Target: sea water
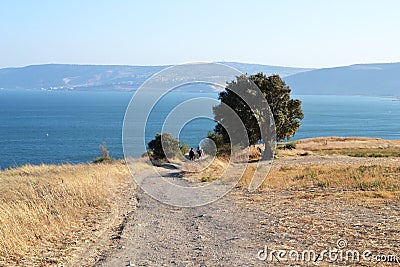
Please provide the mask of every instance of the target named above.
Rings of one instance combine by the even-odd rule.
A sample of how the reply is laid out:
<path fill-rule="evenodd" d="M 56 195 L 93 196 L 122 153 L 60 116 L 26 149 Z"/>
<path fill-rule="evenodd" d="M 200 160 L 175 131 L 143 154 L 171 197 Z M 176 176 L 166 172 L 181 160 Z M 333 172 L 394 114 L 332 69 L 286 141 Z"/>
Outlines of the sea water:
<path fill-rule="evenodd" d="M 29 163 L 36 164 L 44 163 L 48 164 L 90 162 L 99 155 L 99 145 L 104 143 L 114 158 L 123 158 L 122 139 L 122 129 L 125 112 L 133 93 L 123 92 L 36 91 L 22 90 L 0 90 L 0 169 Z M 400 139 L 400 99 L 392 98 L 357 96 L 311 96 L 301 95 L 292 97 L 302 100 L 302 106 L 305 117 L 301 122 L 302 126 L 292 139 L 296 139 L 323 136 L 363 136 L 390 139 Z M 207 97 L 217 99 L 218 93 L 175 92 L 166 97 L 156 105 L 149 117 L 144 143 L 150 141 L 156 132 L 160 132 L 167 113 L 182 101 L 196 97 Z M 194 120 L 183 126 L 179 138 L 181 142 L 196 148 L 199 143 L 216 124 L 212 119 L 212 110 L 210 109 L 210 119 L 203 118 Z"/>

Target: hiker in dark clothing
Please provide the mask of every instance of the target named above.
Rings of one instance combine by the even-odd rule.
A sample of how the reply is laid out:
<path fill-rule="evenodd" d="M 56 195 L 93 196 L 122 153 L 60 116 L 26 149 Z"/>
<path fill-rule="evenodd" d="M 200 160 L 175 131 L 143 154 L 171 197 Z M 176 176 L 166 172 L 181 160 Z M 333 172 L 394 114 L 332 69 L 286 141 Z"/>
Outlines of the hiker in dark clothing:
<path fill-rule="evenodd" d="M 196 153 L 197 151 L 197 156 L 199 160 L 201 159 L 202 155 L 202 150 L 200 146 L 198 147 Z"/>
<path fill-rule="evenodd" d="M 195 153 L 192 147 L 189 152 L 189 160 L 194 160 Z"/>

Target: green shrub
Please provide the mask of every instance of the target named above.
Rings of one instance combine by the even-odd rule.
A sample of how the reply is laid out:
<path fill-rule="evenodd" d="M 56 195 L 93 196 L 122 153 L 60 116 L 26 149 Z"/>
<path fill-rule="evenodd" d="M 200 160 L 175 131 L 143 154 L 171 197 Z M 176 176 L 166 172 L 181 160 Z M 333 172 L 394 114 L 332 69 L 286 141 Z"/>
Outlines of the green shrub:
<path fill-rule="evenodd" d="M 186 143 L 184 143 L 181 147 L 180 145 L 180 150 L 182 155 L 184 156 L 185 154 L 189 152 L 189 145 Z"/>
<path fill-rule="evenodd" d="M 284 145 L 284 149 L 290 149 L 288 150 L 296 149 L 296 143 L 294 142 L 289 142 Z"/>
<path fill-rule="evenodd" d="M 216 179 L 210 174 L 210 175 L 203 176 L 201 179 L 201 182 L 210 182 Z"/>
<path fill-rule="evenodd" d="M 106 144 L 104 141 L 103 144 L 99 146 L 100 151 L 100 155 L 93 161 L 93 163 L 97 163 L 108 162 L 112 161 L 112 159 L 106 146 Z"/>
<path fill-rule="evenodd" d="M 155 135 L 155 139 L 151 140 L 148 144 L 148 146 L 153 155 L 153 159 L 159 159 L 174 158 L 178 156 L 181 152 L 181 151 L 178 139 L 168 133 L 158 133 Z"/>
<path fill-rule="evenodd" d="M 225 141 L 223 135 L 218 133 L 216 133 L 213 131 L 209 132 L 208 133 L 207 138 L 213 140 L 217 150 L 216 153 L 218 155 L 230 155 L 231 153 L 231 145 L 230 143 Z M 203 148 L 206 154 L 212 154 L 211 152 L 207 151 L 208 149 L 205 145 Z"/>

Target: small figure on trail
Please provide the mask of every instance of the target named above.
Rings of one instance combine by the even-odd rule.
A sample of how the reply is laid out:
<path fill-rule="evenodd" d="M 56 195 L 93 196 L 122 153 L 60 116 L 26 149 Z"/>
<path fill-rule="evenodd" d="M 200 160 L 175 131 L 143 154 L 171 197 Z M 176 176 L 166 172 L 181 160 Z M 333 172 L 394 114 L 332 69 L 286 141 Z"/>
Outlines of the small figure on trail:
<path fill-rule="evenodd" d="M 203 151 L 202 150 L 200 146 L 198 147 L 196 153 L 197 151 L 197 156 L 199 160 L 201 159 Z"/>
<path fill-rule="evenodd" d="M 195 153 L 192 147 L 189 152 L 189 160 L 194 160 Z"/>

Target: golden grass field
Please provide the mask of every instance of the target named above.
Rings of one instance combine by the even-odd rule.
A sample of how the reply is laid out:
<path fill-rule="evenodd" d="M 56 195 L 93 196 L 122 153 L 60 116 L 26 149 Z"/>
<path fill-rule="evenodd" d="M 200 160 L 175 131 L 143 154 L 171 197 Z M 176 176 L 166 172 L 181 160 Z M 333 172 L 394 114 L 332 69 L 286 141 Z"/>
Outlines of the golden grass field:
<path fill-rule="evenodd" d="M 131 183 L 129 172 L 124 162 L 119 161 L 109 164 L 49 165 L 32 166 L 28 165 L 0 172 L 0 265 L 41 266 L 70 262 L 73 256 L 79 248 L 97 238 L 96 233 L 101 235 L 101 224 L 111 219 L 118 208 L 118 195 L 123 187 Z M 148 166 L 142 162 L 137 162 L 138 172 Z"/>
<path fill-rule="evenodd" d="M 344 155 L 358 157 L 400 157 L 400 140 L 387 140 L 376 138 L 350 137 L 323 137 L 319 138 L 312 138 L 295 141 L 297 153 L 301 152 L 305 153 L 323 155 Z"/>
<path fill-rule="evenodd" d="M 38 266 L 57 265 L 67 265 L 85 248 L 100 238 L 112 239 L 106 228 L 118 225 L 120 219 L 121 199 L 122 191 L 134 194 L 133 180 L 124 161 L 116 161 L 111 163 L 96 164 L 24 166 L 0 172 L 0 265 Z M 347 139 L 330 137 L 297 141 L 296 149 L 289 150 L 283 149 L 278 151 L 278 158 L 260 189 L 261 191 L 282 190 L 299 191 L 299 198 L 312 197 L 323 192 L 348 192 L 349 197 L 364 199 L 385 199 L 400 203 L 400 167 L 398 153 L 400 153 L 400 141 L 389 141 L 378 139 L 356 138 Z M 219 160 L 197 176 L 200 182 L 209 182 L 215 177 L 225 164 L 223 160 Z M 245 188 L 252 176 L 255 167 L 250 163 L 239 185 Z M 148 166 L 142 159 L 129 166 L 135 166 L 134 174 L 144 171 Z M 352 155 L 355 150 L 358 154 Z"/>

